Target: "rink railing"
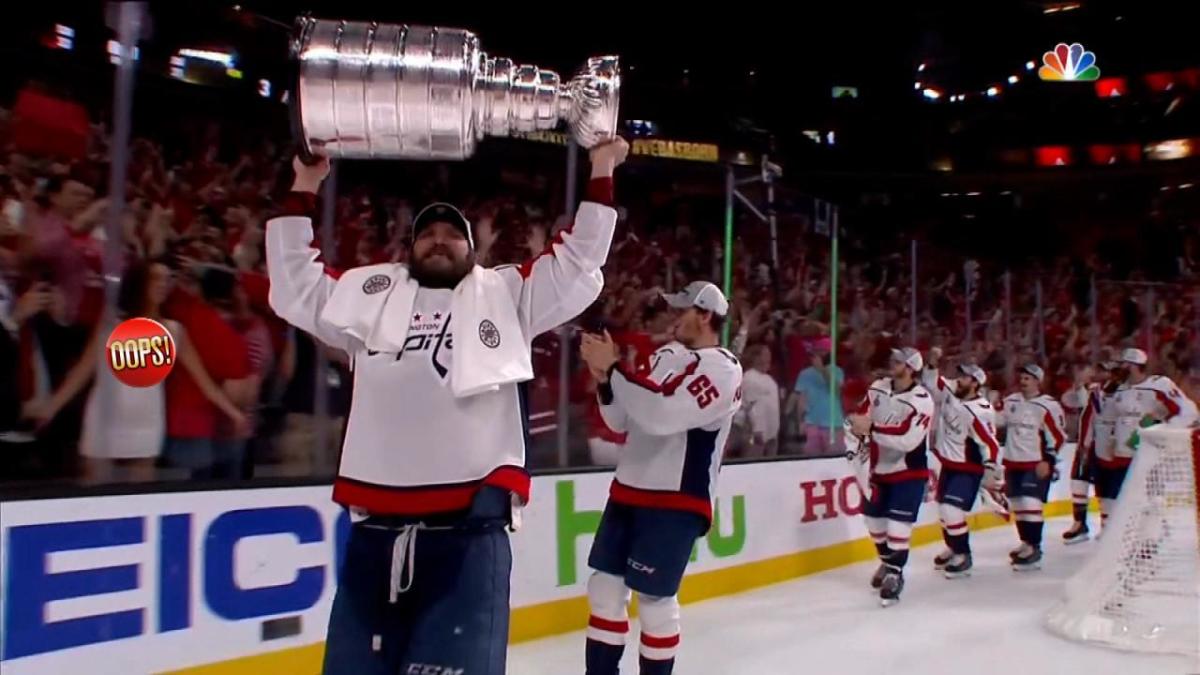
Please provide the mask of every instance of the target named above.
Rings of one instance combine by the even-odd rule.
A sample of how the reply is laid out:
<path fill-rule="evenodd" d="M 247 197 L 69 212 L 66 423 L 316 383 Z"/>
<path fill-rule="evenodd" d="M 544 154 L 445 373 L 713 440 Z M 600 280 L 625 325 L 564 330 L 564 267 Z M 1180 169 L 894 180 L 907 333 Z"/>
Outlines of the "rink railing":
<path fill-rule="evenodd" d="M 331 499 L 328 484 L 228 490 L 168 492 L 11 501 L 0 504 L 0 527 L 5 551 L 0 566 L 2 668 L 6 674 L 80 672 L 268 673 L 316 673 L 349 518 Z M 712 529 L 697 544 L 680 597 L 687 603 L 742 591 L 869 559 L 875 554 L 861 519 L 862 494 L 844 459 L 734 463 L 722 470 Z M 587 552 L 607 496 L 612 474 L 596 470 L 536 475 L 521 530 L 514 534 L 511 641 L 524 641 L 584 628 L 588 615 L 585 593 Z M 925 505 L 912 538 L 915 546 L 940 540 L 936 510 Z M 1070 513 L 1068 480 L 1054 482 L 1048 515 Z M 976 528 L 1004 524 L 998 517 L 981 513 L 971 517 Z M 1072 452 L 1065 451 L 1059 475 L 1067 475 Z"/>

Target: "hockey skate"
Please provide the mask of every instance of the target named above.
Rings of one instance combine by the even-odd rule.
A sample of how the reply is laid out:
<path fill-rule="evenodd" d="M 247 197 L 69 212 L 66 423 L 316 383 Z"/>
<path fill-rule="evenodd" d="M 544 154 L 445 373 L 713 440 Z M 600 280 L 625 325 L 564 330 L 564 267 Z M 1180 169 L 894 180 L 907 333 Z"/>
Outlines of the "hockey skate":
<path fill-rule="evenodd" d="M 1064 544 L 1071 545 L 1087 541 L 1090 537 L 1089 529 L 1086 523 L 1076 521 L 1068 531 L 1063 533 L 1062 537 Z"/>
<path fill-rule="evenodd" d="M 1012 557 L 1012 569 L 1015 571 L 1031 571 L 1041 569 L 1042 551 L 1028 544 L 1023 544 L 1020 550 L 1015 553 Z"/>
<path fill-rule="evenodd" d="M 1014 549 L 1009 552 L 1010 562 L 1015 562 L 1025 549 L 1027 545 L 1023 541 Z"/>
<path fill-rule="evenodd" d="M 880 588 L 880 605 L 885 608 L 892 606 L 898 602 L 904 586 L 904 580 L 902 572 L 899 568 L 887 567 Z"/>
<path fill-rule="evenodd" d="M 886 565 L 881 564 L 872 577 L 870 581 L 870 586 L 873 591 L 878 591 L 881 587 L 887 571 Z"/>
<path fill-rule="evenodd" d="M 972 556 L 969 553 L 965 554 L 956 554 L 947 563 L 944 567 L 944 576 L 948 579 L 954 579 L 968 577 L 970 576 L 970 571 L 973 565 Z"/>
<path fill-rule="evenodd" d="M 934 559 L 934 569 L 939 571 L 944 569 L 946 566 L 955 556 L 954 552 L 947 548 L 938 554 Z"/>

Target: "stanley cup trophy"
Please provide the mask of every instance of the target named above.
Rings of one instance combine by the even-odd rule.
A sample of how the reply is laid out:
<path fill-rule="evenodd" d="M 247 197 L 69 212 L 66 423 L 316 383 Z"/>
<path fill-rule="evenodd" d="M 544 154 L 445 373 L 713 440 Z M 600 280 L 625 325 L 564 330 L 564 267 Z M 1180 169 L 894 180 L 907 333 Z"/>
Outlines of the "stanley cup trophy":
<path fill-rule="evenodd" d="M 557 73 L 528 65 L 515 66 L 510 59 L 487 56 L 475 35 L 463 29 L 300 18 L 297 22 L 291 51 L 298 64 L 298 81 L 291 99 L 293 125 L 303 159 L 317 152 L 335 158 L 458 160 L 472 156 L 477 142 L 487 136 L 509 136 L 517 133 L 553 129 L 564 120 L 578 143 L 589 148 L 616 135 L 620 78 L 617 56 L 591 57 L 577 76 L 564 84 Z"/>

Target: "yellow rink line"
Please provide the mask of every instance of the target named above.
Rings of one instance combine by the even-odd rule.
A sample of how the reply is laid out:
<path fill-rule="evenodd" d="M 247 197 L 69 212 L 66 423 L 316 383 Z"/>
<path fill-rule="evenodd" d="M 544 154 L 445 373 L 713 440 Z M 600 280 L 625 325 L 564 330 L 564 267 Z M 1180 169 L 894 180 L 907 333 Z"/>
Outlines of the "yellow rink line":
<path fill-rule="evenodd" d="M 680 601 L 686 604 L 782 582 L 875 558 L 876 552 L 873 544 L 867 537 L 836 544 L 686 576 L 680 591 Z M 195 667 L 165 672 L 160 675 L 318 675 L 323 654 L 323 642 Z M 585 628 L 589 614 L 586 596 L 579 596 L 513 609 L 511 614 L 510 643 L 525 642 Z M 910 544 L 915 547 L 942 540 L 940 526 L 937 522 L 914 527 Z M 980 513 L 968 517 L 972 532 L 1009 524 L 991 513 Z M 1045 514 L 1047 518 L 1071 514 L 1071 504 L 1068 499 L 1046 504 Z M 1097 507 L 1093 499 L 1092 511 Z"/>

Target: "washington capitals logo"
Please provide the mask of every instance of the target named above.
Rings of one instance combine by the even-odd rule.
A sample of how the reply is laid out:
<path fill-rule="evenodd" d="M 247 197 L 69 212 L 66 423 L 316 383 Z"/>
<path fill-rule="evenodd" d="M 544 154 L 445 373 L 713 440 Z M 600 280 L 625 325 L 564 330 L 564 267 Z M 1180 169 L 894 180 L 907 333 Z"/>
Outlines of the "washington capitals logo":
<path fill-rule="evenodd" d="M 413 315 L 409 331 L 402 348 L 395 356 L 395 361 L 399 361 L 407 354 L 413 353 L 430 352 L 430 362 L 439 378 L 445 379 L 449 368 L 444 362 L 444 350 L 453 350 L 453 336 L 449 331 L 451 314 L 445 315 L 445 322 L 441 321 L 443 315 L 438 311 L 432 316 L 433 322 L 421 314 Z M 374 356 L 380 352 L 368 349 L 368 356 Z"/>
<path fill-rule="evenodd" d="M 501 340 L 500 332 L 492 321 L 485 319 L 479 324 L 479 336 L 482 343 L 486 346 L 493 349 L 497 348 L 500 344 Z"/>
<path fill-rule="evenodd" d="M 391 280 L 387 275 L 377 274 L 368 278 L 364 283 L 362 289 L 365 294 L 375 294 L 383 291 L 389 288 L 391 284 Z"/>

